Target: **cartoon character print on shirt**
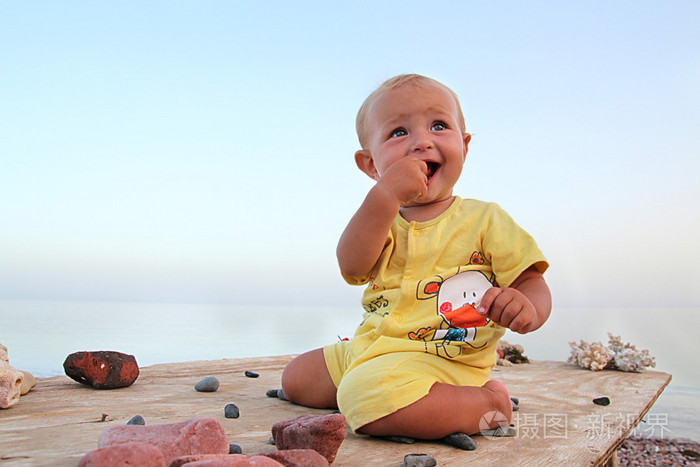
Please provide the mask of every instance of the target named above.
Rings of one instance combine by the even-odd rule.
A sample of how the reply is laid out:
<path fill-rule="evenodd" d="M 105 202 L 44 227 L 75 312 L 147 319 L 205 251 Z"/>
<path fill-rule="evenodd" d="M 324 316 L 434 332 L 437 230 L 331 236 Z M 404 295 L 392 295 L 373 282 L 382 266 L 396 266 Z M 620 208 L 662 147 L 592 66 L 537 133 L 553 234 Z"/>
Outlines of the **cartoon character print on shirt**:
<path fill-rule="evenodd" d="M 449 327 L 445 329 L 436 329 L 429 340 L 435 341 L 458 341 L 474 347 L 470 342 L 474 341 L 477 337 L 478 329 L 488 324 L 491 320 L 479 314 L 476 310 L 485 292 L 495 284 L 495 280 L 490 280 L 482 271 L 458 269 L 455 275 L 444 280 L 440 275 L 418 283 L 417 298 L 421 300 L 436 299 L 436 309 L 437 313 Z M 432 327 L 424 327 L 414 332 L 410 332 L 408 338 L 416 340 L 427 340 L 432 331 Z M 478 265 L 484 263 L 483 254 L 475 251 L 470 258 L 469 265 Z"/>

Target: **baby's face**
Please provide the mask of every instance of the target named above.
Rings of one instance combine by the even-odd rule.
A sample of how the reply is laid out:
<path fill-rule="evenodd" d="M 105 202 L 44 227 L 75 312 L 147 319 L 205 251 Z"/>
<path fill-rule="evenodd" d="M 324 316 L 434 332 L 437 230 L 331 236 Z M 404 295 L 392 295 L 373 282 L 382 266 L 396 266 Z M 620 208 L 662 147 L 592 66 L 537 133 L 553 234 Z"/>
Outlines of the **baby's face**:
<path fill-rule="evenodd" d="M 459 114 L 456 101 L 448 91 L 440 86 L 428 84 L 420 86 L 409 84 L 385 93 L 378 98 L 370 108 L 367 124 L 368 132 L 368 148 L 379 177 L 393 164 L 402 158 L 409 156 L 418 157 L 428 165 L 428 192 L 416 200 L 414 204 L 423 204 L 435 202 L 452 196 L 452 188 L 459 178 L 465 159 L 470 135 L 462 133 L 459 121 Z"/>

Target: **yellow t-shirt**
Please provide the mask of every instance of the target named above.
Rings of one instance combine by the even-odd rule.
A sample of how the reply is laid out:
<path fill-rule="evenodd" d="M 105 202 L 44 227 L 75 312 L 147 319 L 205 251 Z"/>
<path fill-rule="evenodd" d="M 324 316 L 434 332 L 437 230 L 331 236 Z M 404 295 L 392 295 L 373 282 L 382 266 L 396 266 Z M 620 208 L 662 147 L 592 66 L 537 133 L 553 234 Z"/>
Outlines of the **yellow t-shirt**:
<path fill-rule="evenodd" d="M 365 313 L 353 339 L 353 354 L 357 355 L 381 338 L 381 353 L 404 351 L 422 351 L 478 367 L 492 367 L 495 363 L 497 342 L 506 330 L 475 312 L 475 308 L 486 290 L 493 285 L 507 287 L 532 264 L 542 273 L 549 265 L 532 237 L 522 229 L 496 204 L 456 197 L 451 206 L 437 218 L 424 222 L 408 222 L 399 215 L 394 220 L 379 260 L 367 277 L 355 278 L 343 276 L 352 285 L 368 284 L 362 300 Z"/>

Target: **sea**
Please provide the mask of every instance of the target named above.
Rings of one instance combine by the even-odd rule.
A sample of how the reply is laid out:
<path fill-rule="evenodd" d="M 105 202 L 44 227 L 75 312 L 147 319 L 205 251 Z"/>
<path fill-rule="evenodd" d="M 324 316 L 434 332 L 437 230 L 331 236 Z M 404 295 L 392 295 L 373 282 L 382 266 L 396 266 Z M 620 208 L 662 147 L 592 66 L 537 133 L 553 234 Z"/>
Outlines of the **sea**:
<path fill-rule="evenodd" d="M 361 318 L 362 310 L 360 305 L 337 307 L 221 305 L 199 304 L 18 300 L 0 300 L 0 342 L 7 347 L 11 365 L 41 378 L 64 374 L 62 364 L 68 354 L 84 350 L 113 350 L 135 355 L 140 366 L 162 363 L 292 354 L 300 353 L 352 335 Z M 554 308 L 548 322 L 537 331 L 524 335 L 508 332 L 503 339 L 523 346 L 525 355 L 532 360 L 566 361 L 570 354 L 569 342 L 608 342 L 608 332 L 650 352 L 656 359 L 656 370 L 672 374 L 672 380 L 635 431 L 635 436 L 700 440 L 700 363 L 693 361 L 699 350 L 700 308 Z"/>

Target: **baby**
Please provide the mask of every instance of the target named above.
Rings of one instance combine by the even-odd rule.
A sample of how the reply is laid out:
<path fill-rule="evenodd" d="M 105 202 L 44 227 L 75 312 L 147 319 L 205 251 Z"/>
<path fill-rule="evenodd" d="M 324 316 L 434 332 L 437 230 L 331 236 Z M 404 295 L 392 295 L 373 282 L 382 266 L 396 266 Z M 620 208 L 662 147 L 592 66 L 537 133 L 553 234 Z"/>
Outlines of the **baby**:
<path fill-rule="evenodd" d="M 354 431 L 379 436 L 407 436 L 424 439 L 439 439 L 454 433 L 473 434 L 511 419 L 512 407 L 506 387 L 489 376 L 497 358 L 496 347 L 506 328 L 524 334 L 540 328 L 550 314 L 551 296 L 542 275 L 549 265 L 534 241 L 498 205 L 454 196 L 453 189 L 462 172 L 470 140 L 457 96 L 443 84 L 421 75 L 400 75 L 385 82 L 365 100 L 357 115 L 357 131 L 362 149 L 356 152 L 355 161 L 360 170 L 376 181 L 340 238 L 337 255 L 341 272 L 348 284 L 368 284 L 362 300 L 365 314 L 353 338 L 299 355 L 286 366 L 282 378 L 283 391 L 291 402 L 315 408 L 339 408 Z"/>

